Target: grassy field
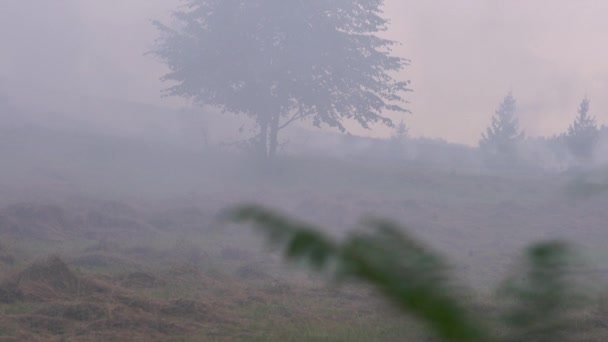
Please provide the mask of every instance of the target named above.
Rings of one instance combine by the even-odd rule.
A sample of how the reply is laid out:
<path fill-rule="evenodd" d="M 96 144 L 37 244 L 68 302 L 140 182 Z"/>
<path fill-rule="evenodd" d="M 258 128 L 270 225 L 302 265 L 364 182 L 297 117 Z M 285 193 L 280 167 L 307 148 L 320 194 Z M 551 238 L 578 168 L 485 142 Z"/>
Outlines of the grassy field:
<path fill-rule="evenodd" d="M 474 175 L 409 165 L 369 166 L 360 163 L 297 159 L 286 161 L 270 174 L 246 177 L 236 172 L 215 183 L 212 177 L 191 186 L 191 191 L 161 196 L 131 194 L 110 199 L 106 192 L 64 193 L 11 201 L 7 192 L 0 209 L 0 340 L 99 341 L 115 340 L 212 341 L 235 340 L 283 341 L 391 341 L 396 340 L 431 341 L 422 326 L 397 312 L 362 283 L 337 287 L 303 268 L 284 264 L 279 251 L 271 250 L 246 226 L 237 226 L 218 220 L 219 211 L 238 203 L 256 201 L 317 224 L 337 239 L 355 226 L 360 218 L 369 214 L 396 220 L 452 262 L 455 276 L 462 284 L 478 289 L 480 309 L 494 305 L 486 299 L 512 266 L 515 257 L 532 241 L 558 238 L 574 241 L 590 263 L 589 270 L 583 270 L 602 293 L 607 271 L 602 271 L 608 261 L 607 244 L 608 194 L 599 192 L 584 196 L 571 191 L 571 180 L 564 176 L 538 177 Z M 590 315 L 589 340 L 606 340 L 604 303 L 599 300 Z M 129 188 L 129 180 L 112 185 L 116 188 Z"/>
<path fill-rule="evenodd" d="M 238 340 L 347 340 L 394 339 L 411 335 L 411 324 L 375 299 L 370 290 L 359 286 L 336 288 L 326 284 L 323 280 L 308 273 L 287 270 L 275 254 L 266 252 L 254 238 L 238 232 L 207 232 L 199 237 L 179 238 L 156 230 L 152 235 L 148 230 L 139 237 L 122 236 L 97 238 L 68 237 L 37 240 L 32 236 L 2 240 L 2 283 L 0 290 L 0 340 L 7 340 L 173 340 L 177 341 Z"/>

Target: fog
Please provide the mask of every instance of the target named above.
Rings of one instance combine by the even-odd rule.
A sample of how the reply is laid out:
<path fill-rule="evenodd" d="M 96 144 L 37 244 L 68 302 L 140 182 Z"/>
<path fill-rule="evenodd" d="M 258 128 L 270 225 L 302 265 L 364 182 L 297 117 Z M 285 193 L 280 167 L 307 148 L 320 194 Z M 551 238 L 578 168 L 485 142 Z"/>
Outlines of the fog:
<path fill-rule="evenodd" d="M 565 130 L 574 115 L 579 100 L 586 95 L 593 101 L 593 111 L 600 122 L 605 122 L 608 103 L 604 95 L 608 90 L 608 49 L 601 42 L 608 25 L 604 19 L 608 11 L 608 5 L 601 1 L 504 2 L 466 0 L 456 6 L 448 2 L 387 1 L 386 11 L 392 22 L 388 35 L 404 43 L 395 52 L 412 60 L 411 66 L 404 70 L 404 77 L 413 81 L 415 92 L 408 96 L 413 114 L 405 117 L 413 135 L 445 139 L 449 141 L 475 145 L 496 105 L 508 90 L 512 90 L 520 101 L 522 126 L 530 135 L 551 135 Z M 59 2 L 6 0 L 0 4 L 2 40 L 5 44 L 0 62 L 0 84 L 5 91 L 36 95 L 40 100 L 61 102 L 56 97 L 71 97 L 78 94 L 148 103 L 175 108 L 183 103 L 175 98 L 160 98 L 160 91 L 166 86 L 157 81 L 165 71 L 164 66 L 145 53 L 152 47 L 156 33 L 149 20 L 167 18 L 169 12 L 180 4 L 176 0 L 132 1 L 127 6 L 104 2 L 63 0 Z M 365 135 L 386 136 L 388 132 L 380 127 L 373 131 L 362 130 L 353 125 L 353 133 Z M 45 96 L 50 90 L 61 91 L 61 95 Z"/>
<path fill-rule="evenodd" d="M 365 340 L 421 340 L 420 328 L 381 305 L 366 288 L 328 289 L 322 277 L 285 266 L 280 250 L 266 248 L 262 234 L 254 234 L 249 226 L 226 221 L 225 209 L 252 202 L 307 223 L 337 241 L 362 228 L 361 218 L 378 217 L 394 221 L 401 229 L 445 257 L 458 280 L 484 293 L 481 305 L 499 305 L 484 297 L 502 282 L 523 249 L 537 241 L 565 240 L 578 247 L 594 271 L 576 269 L 598 284 L 606 284 L 605 256 L 608 191 L 608 50 L 603 38 L 608 31 L 607 1 L 386 0 L 383 15 L 391 21 L 379 36 L 399 42 L 389 54 L 407 59 L 397 73 L 394 61 L 368 53 L 364 64 L 354 55 L 365 49 L 343 49 L 340 41 L 309 38 L 341 15 L 315 17 L 312 5 L 277 15 L 280 25 L 292 19 L 297 30 L 306 30 L 295 47 L 283 31 L 257 40 L 261 53 L 247 56 L 252 40 L 239 45 L 223 38 L 200 40 L 228 50 L 205 59 L 181 49 L 193 40 L 167 45 L 154 21 L 189 32 L 171 12 L 186 8 L 181 0 L 130 0 L 126 3 L 86 0 L 0 0 L 0 252 L 0 325 L 9 324 L 0 336 L 18 340 L 87 337 L 132 340 L 191 338 L 290 340 L 306 330 L 310 339 Z M 240 1 L 245 15 L 229 26 L 227 14 L 216 8 L 221 33 L 230 38 L 250 36 L 237 30 L 261 26 L 253 14 L 285 10 L 278 3 L 271 9 Z M 379 77 L 359 77 L 373 60 L 396 80 L 412 83 L 374 84 Z M 267 46 L 291 48 L 285 60 L 298 62 L 285 68 L 284 60 L 263 62 Z M 190 77 L 181 96 L 165 96 L 173 78 Z M 61 274 L 63 278 L 45 282 L 31 271 L 53 266 L 40 274 Z M 336 64 L 335 72 L 314 74 L 317 62 Z M 388 104 L 397 92 L 404 98 L 403 113 Z M 382 89 L 387 105 L 361 90 Z M 88 311 L 69 318 L 77 306 L 84 302 Z M 306 115 L 282 130 L 277 128 L 301 113 Z M 396 127 L 383 124 L 376 114 L 391 118 Z M 200 84 L 231 89 L 200 91 Z M 176 71 L 171 62 L 192 67 Z M 608 336 L 601 324 L 598 341 Z M 225 109 L 208 103 L 226 101 Z"/>

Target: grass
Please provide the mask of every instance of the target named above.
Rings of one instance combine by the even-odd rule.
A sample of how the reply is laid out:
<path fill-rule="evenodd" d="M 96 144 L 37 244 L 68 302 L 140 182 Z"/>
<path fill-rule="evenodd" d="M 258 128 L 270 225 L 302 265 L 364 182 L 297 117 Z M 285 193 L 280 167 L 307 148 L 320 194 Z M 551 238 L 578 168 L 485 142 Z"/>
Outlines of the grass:
<path fill-rule="evenodd" d="M 326 286 L 323 279 L 286 270 L 281 263 L 267 261 L 253 264 L 260 276 L 250 277 L 239 274 L 239 268 L 251 265 L 251 260 L 223 258 L 220 252 L 197 264 L 189 263 L 179 263 L 179 256 L 171 243 L 167 242 L 164 247 L 148 249 L 152 262 L 146 263 L 130 255 L 128 247 L 121 249 L 122 257 L 131 259 L 133 265 L 141 265 L 140 272 L 147 272 L 161 281 L 152 286 L 132 288 L 122 286 L 120 281 L 133 270 L 126 271 L 119 265 L 106 268 L 72 267 L 69 262 L 84 249 L 70 244 L 74 248 L 66 250 L 66 245 L 58 245 L 71 268 L 77 276 L 100 281 L 111 285 L 116 293 L 131 293 L 145 302 L 156 303 L 165 303 L 173 300 L 182 299 L 201 301 L 227 319 L 213 324 L 215 328 L 224 332 L 225 336 L 215 336 L 206 328 L 189 330 L 181 340 L 187 341 L 210 340 L 257 340 L 271 341 L 310 340 L 361 341 L 404 333 L 402 318 L 397 318 L 385 308 L 380 308 L 380 304 L 365 290 L 362 295 L 360 289 L 331 289 Z M 52 305 L 67 305 L 63 297 L 56 300 L 50 298 L 48 303 L 19 302 L 0 305 L 0 317 L 11 318 L 33 315 L 42 308 Z M 168 260 L 175 258 L 173 262 L 163 264 L 154 262 L 154 255 L 158 252 L 164 252 Z M 17 330 L 31 332 L 30 328 L 21 326 L 7 332 L 4 336 L 10 336 Z M 119 300 L 103 300 L 108 307 L 120 307 Z M 127 336 L 119 329 L 115 331 L 109 327 L 108 332 L 121 336 Z M 267 259 L 265 253 L 257 252 L 254 257 L 263 260 Z M 96 302 L 85 295 L 78 297 L 85 302 Z M 40 254 L 52 253 L 54 249 L 47 246 Z M 21 270 L 24 266 L 18 266 L 15 270 Z M 85 246 L 93 245 L 91 240 Z M 151 241 L 152 246 L 158 243 Z"/>
<path fill-rule="evenodd" d="M 256 340 L 263 341 L 323 341 L 422 340 L 427 336 L 420 325 L 383 304 L 370 289 L 362 285 L 334 288 L 322 277 L 283 266 L 279 251 L 270 249 L 246 227 L 222 226 L 211 217 L 202 217 L 200 228 L 185 230 L 182 216 L 192 207 L 213 213 L 228 204 L 254 198 L 329 228 L 328 235 L 343 236 L 362 214 L 371 213 L 403 222 L 415 236 L 436 246 L 456 267 L 455 276 L 464 283 L 487 291 L 499 282 L 518 251 L 529 242 L 539 238 L 561 236 L 580 244 L 595 267 L 601 269 L 606 260 L 605 245 L 608 241 L 605 232 L 607 196 L 601 193 L 582 198 L 568 196 L 565 180 L 558 178 L 528 179 L 460 174 L 403 166 L 387 169 L 356 163 L 327 162 L 312 166 L 309 161 L 296 161 L 286 166 L 286 171 L 273 179 L 251 183 L 241 180 L 227 188 L 224 199 L 212 190 L 167 201 L 138 201 L 122 203 L 134 212 L 115 214 L 120 222 L 140 222 L 143 228 L 104 230 L 93 225 L 66 230 L 55 236 L 20 236 L 0 230 L 0 240 L 11 242 L 6 250 L 16 257 L 13 265 L 0 264 L 0 282 L 26 269 L 38 258 L 58 253 L 77 277 L 102 283 L 111 292 L 79 297 L 82 301 L 102 306 L 128 323 L 126 328 L 106 317 L 100 329 L 92 329 L 99 323 L 61 320 L 64 333 L 56 335 L 48 331 L 33 328 L 17 318 L 34 315 L 43 307 L 69 304 L 65 298 L 51 298 L 45 303 L 24 301 L 0 305 L 0 323 L 4 336 L 20 336 L 23 341 L 29 338 L 79 340 L 79 329 L 111 339 L 126 340 L 130 338 L 190 341 Z M 194 319 L 157 313 L 179 299 L 201 303 L 219 318 L 214 321 L 201 313 Z M 86 217 L 82 212 L 106 210 L 88 202 L 57 201 L 68 217 Z M 127 283 L 123 280 L 138 272 L 159 280 L 150 284 Z M 151 322 L 159 319 L 179 327 L 164 332 Z M 5 213 L 0 209 L 0 222 Z"/>
<path fill-rule="evenodd" d="M 0 304 L 0 314 L 5 315 L 15 315 L 26 314 L 31 313 L 42 306 L 40 304 L 32 303 L 27 303 L 19 302 L 12 304 Z"/>

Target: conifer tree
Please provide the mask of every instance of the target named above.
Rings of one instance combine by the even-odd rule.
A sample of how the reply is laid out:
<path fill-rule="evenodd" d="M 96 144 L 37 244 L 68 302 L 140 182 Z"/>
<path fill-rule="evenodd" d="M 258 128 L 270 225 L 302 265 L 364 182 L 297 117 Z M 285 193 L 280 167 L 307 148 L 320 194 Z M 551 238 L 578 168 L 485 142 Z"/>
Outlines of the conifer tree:
<path fill-rule="evenodd" d="M 511 92 L 509 92 L 502 102 L 492 118 L 491 124 L 483 134 L 479 144 L 480 149 L 484 157 L 485 161 L 493 166 L 505 166 L 516 161 L 517 157 L 517 147 L 524 137 L 523 131 L 520 131 L 518 120 L 516 116 L 516 101 Z"/>
<path fill-rule="evenodd" d="M 574 122 L 570 125 L 566 134 L 565 135 L 565 142 L 572 155 L 581 161 L 589 160 L 592 156 L 599 137 L 599 130 L 595 118 L 589 115 L 589 100 L 585 98 L 581 101 L 578 113 L 578 115 Z"/>

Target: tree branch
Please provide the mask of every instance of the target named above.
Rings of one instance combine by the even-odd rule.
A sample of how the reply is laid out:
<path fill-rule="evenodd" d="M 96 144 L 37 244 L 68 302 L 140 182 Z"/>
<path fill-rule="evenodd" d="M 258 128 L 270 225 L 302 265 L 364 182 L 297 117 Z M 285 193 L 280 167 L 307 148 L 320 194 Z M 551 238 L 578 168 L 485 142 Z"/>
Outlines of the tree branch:
<path fill-rule="evenodd" d="M 278 130 L 280 130 L 286 127 L 290 124 L 299 119 L 301 119 L 305 117 L 305 115 L 302 115 L 300 111 L 299 111 L 293 115 L 290 119 L 278 128 Z"/>

